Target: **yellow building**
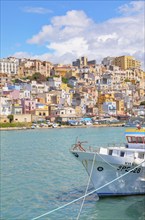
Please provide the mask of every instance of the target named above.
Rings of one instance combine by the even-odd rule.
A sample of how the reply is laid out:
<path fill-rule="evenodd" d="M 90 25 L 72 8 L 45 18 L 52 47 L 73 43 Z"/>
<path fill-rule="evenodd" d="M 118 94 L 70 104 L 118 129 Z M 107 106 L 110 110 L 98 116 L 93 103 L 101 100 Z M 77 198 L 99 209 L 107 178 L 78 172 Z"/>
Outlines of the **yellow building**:
<path fill-rule="evenodd" d="M 140 68 L 141 64 L 140 61 L 137 60 L 136 61 L 134 57 L 130 56 L 119 56 L 121 57 L 116 57 L 113 62 L 113 63 L 115 66 L 119 66 L 121 69 L 122 70 L 126 70 L 132 68 Z"/>
<path fill-rule="evenodd" d="M 124 100 L 116 100 L 116 104 L 117 114 L 124 114 L 125 109 L 124 104 Z"/>
<path fill-rule="evenodd" d="M 53 68 L 54 70 L 55 75 L 59 76 L 66 77 L 67 74 L 71 71 L 71 67 L 69 66 L 64 66 L 66 65 L 58 66 L 60 65 L 56 66 Z"/>
<path fill-rule="evenodd" d="M 42 108 L 36 108 L 35 113 L 35 115 L 41 117 L 42 118 L 46 118 L 44 117 L 49 116 L 50 112 L 49 111 L 49 106 L 46 105 Z"/>

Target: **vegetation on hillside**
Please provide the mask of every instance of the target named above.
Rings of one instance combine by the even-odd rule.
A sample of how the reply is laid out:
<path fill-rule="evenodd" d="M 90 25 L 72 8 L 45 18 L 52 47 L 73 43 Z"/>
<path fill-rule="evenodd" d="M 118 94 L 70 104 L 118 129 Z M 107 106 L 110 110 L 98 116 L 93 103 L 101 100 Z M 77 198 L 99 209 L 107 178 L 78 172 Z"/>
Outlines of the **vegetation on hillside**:
<path fill-rule="evenodd" d="M 141 105 L 145 105 L 145 101 L 143 101 L 139 104 Z"/>

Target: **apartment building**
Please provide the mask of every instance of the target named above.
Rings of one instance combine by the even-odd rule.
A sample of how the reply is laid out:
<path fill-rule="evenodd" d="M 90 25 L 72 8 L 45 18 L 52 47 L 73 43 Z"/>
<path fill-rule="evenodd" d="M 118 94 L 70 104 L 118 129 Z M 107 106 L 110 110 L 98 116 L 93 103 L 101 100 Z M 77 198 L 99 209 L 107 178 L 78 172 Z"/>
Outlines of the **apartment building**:
<path fill-rule="evenodd" d="M 112 65 L 112 61 L 113 61 L 115 57 L 113 57 L 107 56 L 109 57 L 105 57 L 102 61 L 102 63 L 104 66 L 108 66 Z"/>
<path fill-rule="evenodd" d="M 52 67 L 52 64 L 50 62 L 37 60 L 23 59 L 25 60 L 22 60 L 19 66 L 18 71 L 18 76 L 20 77 L 24 77 L 31 76 L 35 73 L 38 72 L 46 77 L 49 77 L 50 76 L 50 72 Z"/>
<path fill-rule="evenodd" d="M 8 74 L 4 73 L 0 73 L 0 88 L 4 87 L 6 84 L 11 82 L 11 76 Z"/>
<path fill-rule="evenodd" d="M 114 66 L 119 66 L 121 70 L 125 70 L 135 68 L 140 68 L 141 64 L 140 61 L 136 60 L 135 59 L 134 57 L 130 56 L 119 56 L 121 57 L 116 57 L 112 62 L 112 64 L 116 65 Z"/>
<path fill-rule="evenodd" d="M 11 75 L 13 76 L 17 74 L 18 70 L 19 63 L 19 59 L 13 58 L 9 57 L 11 58 L 6 58 L 0 59 L 0 73 L 12 74 Z"/>
<path fill-rule="evenodd" d="M 87 66 L 88 65 L 88 61 L 87 57 L 84 56 L 80 58 L 75 61 L 72 62 L 72 65 L 75 66 L 80 67 Z M 92 62 L 92 61 L 91 60 L 91 62 Z"/>
<path fill-rule="evenodd" d="M 34 113 L 36 108 L 36 104 L 35 100 L 25 99 L 21 99 L 21 102 L 23 114 L 29 114 Z"/>
<path fill-rule="evenodd" d="M 35 71 L 40 73 L 46 77 L 50 76 L 50 72 L 52 67 L 52 64 L 51 63 L 46 61 L 34 60 L 34 67 Z"/>

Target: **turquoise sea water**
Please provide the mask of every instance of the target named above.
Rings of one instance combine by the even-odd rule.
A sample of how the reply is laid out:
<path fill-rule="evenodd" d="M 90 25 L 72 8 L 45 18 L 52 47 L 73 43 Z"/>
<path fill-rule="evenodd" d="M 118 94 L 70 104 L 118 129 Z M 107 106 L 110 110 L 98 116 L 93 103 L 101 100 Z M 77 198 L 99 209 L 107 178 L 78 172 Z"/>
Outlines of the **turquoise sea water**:
<path fill-rule="evenodd" d="M 2 131 L 1 134 L 1 220 L 30 220 L 47 212 L 74 200 L 83 195 L 87 185 L 88 177 L 82 165 L 70 154 L 69 149 L 78 136 L 81 141 L 88 141 L 91 146 L 101 145 L 111 143 L 116 143 L 125 142 L 124 135 L 125 128 L 93 128 L 75 128 L 47 129 L 15 131 Z M 117 198 L 101 198 L 98 202 L 96 194 L 93 194 L 86 198 L 81 214 L 79 219 L 86 220 L 145 220 L 145 196 L 115 197 Z M 40 218 L 44 220 L 73 220 L 77 217 L 82 201 L 82 200 L 79 201 L 51 214 Z M 91 184 L 89 190 L 93 189 Z"/>

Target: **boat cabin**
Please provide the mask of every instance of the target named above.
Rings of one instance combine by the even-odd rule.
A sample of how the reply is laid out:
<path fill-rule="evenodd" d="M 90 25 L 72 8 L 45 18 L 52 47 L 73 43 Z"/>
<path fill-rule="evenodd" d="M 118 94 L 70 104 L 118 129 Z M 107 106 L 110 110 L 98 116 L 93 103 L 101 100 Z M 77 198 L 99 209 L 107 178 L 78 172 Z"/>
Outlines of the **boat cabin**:
<path fill-rule="evenodd" d="M 129 128 L 128 130 L 127 128 L 125 134 L 127 142 L 127 146 L 128 148 L 132 148 L 145 149 L 145 128 Z"/>

